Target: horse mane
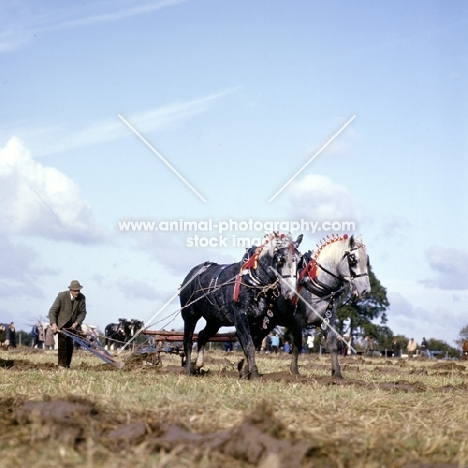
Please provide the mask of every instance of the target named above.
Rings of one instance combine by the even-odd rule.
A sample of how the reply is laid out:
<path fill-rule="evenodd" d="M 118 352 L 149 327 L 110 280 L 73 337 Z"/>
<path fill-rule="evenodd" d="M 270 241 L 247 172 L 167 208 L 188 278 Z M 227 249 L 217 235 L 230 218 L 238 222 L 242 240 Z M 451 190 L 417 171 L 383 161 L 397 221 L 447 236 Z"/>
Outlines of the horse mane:
<path fill-rule="evenodd" d="M 292 243 L 292 239 L 291 236 L 274 231 L 274 232 L 266 234 L 265 235 L 264 237 L 265 239 L 263 243 L 257 250 L 256 254 L 258 254 L 258 258 L 261 258 L 270 250 L 265 248 L 269 245 L 271 245 L 274 240 L 278 239 L 282 242 L 286 241 L 285 240 L 289 241 L 289 245 L 293 244 Z"/>
<path fill-rule="evenodd" d="M 317 262 L 319 257 L 321 254 L 321 260 L 330 260 L 334 262 L 338 262 L 341 261 L 343 254 L 343 243 L 347 242 L 349 237 L 346 233 L 342 237 L 333 233 L 331 237 L 327 236 L 320 241 L 320 245 L 316 244 L 318 248 L 311 259 Z M 359 247 L 364 245 L 362 244 L 356 246 Z"/>
<path fill-rule="evenodd" d="M 308 276 L 311 278 L 316 278 L 318 274 L 318 258 L 321 254 L 322 256 L 321 260 L 329 260 L 335 263 L 339 263 L 341 261 L 343 254 L 343 242 L 347 242 L 349 237 L 346 233 L 341 236 L 334 234 L 333 233 L 331 239 L 328 235 L 320 241 L 320 245 L 317 244 L 318 249 L 314 253 L 311 259 L 301 273 L 300 277 Z M 356 246 L 357 248 L 366 247 L 362 243 L 355 240 Z"/>
<path fill-rule="evenodd" d="M 261 258 L 269 252 L 269 248 L 265 248 L 269 245 L 276 239 L 280 239 L 282 241 L 287 238 L 290 242 L 290 245 L 292 245 L 292 239 L 290 235 L 286 235 L 275 231 L 274 232 L 265 234 L 264 237 L 264 241 L 261 245 L 257 247 L 254 254 L 245 262 L 241 269 L 242 270 L 249 268 L 256 269 L 258 261 Z"/>

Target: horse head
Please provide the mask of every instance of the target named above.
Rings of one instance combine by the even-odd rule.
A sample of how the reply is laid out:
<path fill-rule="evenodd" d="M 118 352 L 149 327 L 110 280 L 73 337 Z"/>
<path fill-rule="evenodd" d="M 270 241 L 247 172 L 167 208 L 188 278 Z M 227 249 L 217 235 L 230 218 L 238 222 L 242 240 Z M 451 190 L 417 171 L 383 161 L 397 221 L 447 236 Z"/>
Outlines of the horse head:
<path fill-rule="evenodd" d="M 352 293 L 359 297 L 363 296 L 370 292 L 370 284 L 368 270 L 369 261 L 365 246 L 362 241 L 362 237 L 360 234 L 356 239 L 352 235 L 348 241 L 348 248 L 345 252 L 344 256 L 347 261 L 345 265 L 340 267 L 340 271 L 344 274 L 348 271 L 348 275 L 343 277 L 350 283 Z"/>
<path fill-rule="evenodd" d="M 312 293 L 320 297 L 331 296 L 342 290 L 344 282 L 349 283 L 352 292 L 358 296 L 362 296 L 371 291 L 368 272 L 368 257 L 361 236 L 356 238 L 345 235 L 341 236 L 333 236 L 323 240 L 317 251 L 313 254 L 309 252 L 303 256 L 304 266 L 299 275 L 300 282 Z"/>
<path fill-rule="evenodd" d="M 302 240 L 303 236 L 301 234 L 294 242 L 290 235 L 281 234 L 274 232 L 273 234 L 267 235 L 261 251 L 258 257 L 259 264 L 264 263 L 263 270 L 267 266 L 268 275 L 271 281 L 279 281 L 280 291 L 284 298 L 288 299 L 292 299 L 296 292 L 296 286 L 297 266 L 301 256 L 297 249 Z"/>
<path fill-rule="evenodd" d="M 143 328 L 144 324 L 144 322 L 139 320 L 133 319 L 131 319 L 130 324 L 131 334 L 132 338 L 139 330 Z"/>

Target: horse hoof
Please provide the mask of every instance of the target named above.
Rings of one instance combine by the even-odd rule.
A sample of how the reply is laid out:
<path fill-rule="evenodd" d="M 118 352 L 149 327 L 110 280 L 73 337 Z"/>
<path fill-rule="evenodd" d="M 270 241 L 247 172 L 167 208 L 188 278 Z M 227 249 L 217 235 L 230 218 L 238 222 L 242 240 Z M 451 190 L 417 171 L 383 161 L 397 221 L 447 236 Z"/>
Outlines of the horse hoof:
<path fill-rule="evenodd" d="M 340 373 L 339 373 L 332 371 L 332 377 L 335 379 L 344 379 L 343 375 Z"/>
<path fill-rule="evenodd" d="M 251 371 L 250 374 L 249 379 L 252 380 L 261 379 L 262 377 L 262 376 L 258 371 L 258 370 L 256 366 L 254 366 Z"/>
<path fill-rule="evenodd" d="M 257 373 L 250 373 L 249 380 L 257 380 L 262 378 L 262 375 L 260 373 L 256 372 Z"/>

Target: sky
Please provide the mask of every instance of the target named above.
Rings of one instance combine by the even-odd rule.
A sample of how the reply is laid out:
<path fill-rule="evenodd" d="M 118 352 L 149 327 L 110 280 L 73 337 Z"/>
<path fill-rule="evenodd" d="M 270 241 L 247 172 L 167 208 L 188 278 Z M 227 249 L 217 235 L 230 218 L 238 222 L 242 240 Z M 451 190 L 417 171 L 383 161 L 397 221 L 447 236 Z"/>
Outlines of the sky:
<path fill-rule="evenodd" d="M 58 292 L 66 290 L 72 279 L 80 280 L 87 299 L 87 323 L 103 327 L 121 318 L 137 318 L 157 329 L 182 329 L 177 289 L 193 266 L 207 260 L 222 263 L 239 262 L 245 250 L 238 238 L 258 239 L 275 222 L 291 228 L 293 236 L 304 234 L 301 251 L 314 250 L 325 234 L 362 234 L 374 273 L 386 289 L 390 303 L 387 325 L 396 333 L 421 341 L 423 337 L 441 339 L 452 345 L 468 321 L 468 227 L 466 206 L 468 201 L 468 4 L 463 1 L 328 1 L 126 0 L 83 2 L 4 0 L 0 8 L 0 322 L 14 321 L 18 329 L 28 330 L 37 319 L 45 319 Z M 125 231 L 122 222 L 151 222 L 158 230 Z M 177 223 L 197 222 L 198 231 L 174 230 Z M 316 232 L 302 221 L 313 222 Z"/>

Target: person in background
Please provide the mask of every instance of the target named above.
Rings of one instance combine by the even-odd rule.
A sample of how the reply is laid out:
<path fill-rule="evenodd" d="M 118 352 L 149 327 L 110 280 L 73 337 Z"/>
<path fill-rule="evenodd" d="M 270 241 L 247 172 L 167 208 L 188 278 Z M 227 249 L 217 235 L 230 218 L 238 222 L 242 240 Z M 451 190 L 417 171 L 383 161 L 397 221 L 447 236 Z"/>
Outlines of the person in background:
<path fill-rule="evenodd" d="M 32 339 L 31 343 L 31 347 L 34 348 L 38 347 L 39 343 L 39 327 L 42 327 L 41 323 L 38 320 L 33 326 L 31 330 L 30 335 Z"/>
<path fill-rule="evenodd" d="M 47 350 L 53 350 L 55 347 L 55 342 L 54 333 L 51 326 L 50 325 L 46 327 L 45 334 L 45 342 L 44 342 L 46 351 Z"/>
<path fill-rule="evenodd" d="M 280 341 L 279 337 L 276 333 L 272 333 L 270 338 L 271 340 L 271 350 L 273 354 L 273 351 L 276 355 L 278 353 L 278 349 L 280 345 Z"/>
<path fill-rule="evenodd" d="M 420 345 L 421 355 L 426 356 L 428 355 L 428 345 L 426 340 L 424 336 Z"/>
<path fill-rule="evenodd" d="M 287 354 L 291 354 L 291 346 L 287 340 L 284 344 L 283 348 L 283 352 Z"/>
<path fill-rule="evenodd" d="M 76 280 L 72 280 L 67 291 L 59 292 L 49 312 L 49 318 L 51 327 L 54 334 L 58 333 L 60 329 L 69 329 L 73 331 L 77 329 L 85 319 L 87 313 L 86 306 L 86 297 L 81 293 L 82 285 Z M 72 360 L 73 350 L 73 339 L 61 333 L 58 334 L 58 369 L 64 369 L 69 368 Z"/>
<path fill-rule="evenodd" d="M 311 354 L 313 352 L 314 342 L 314 335 L 308 335 L 307 338 L 307 343 L 306 341 L 307 346 L 307 350 L 308 354 Z"/>
<path fill-rule="evenodd" d="M 414 339 L 412 338 L 411 338 L 408 343 L 407 347 L 408 355 L 409 359 L 412 359 L 417 348 L 417 345 Z"/>
<path fill-rule="evenodd" d="M 37 341 L 38 339 L 38 343 L 37 347 L 40 349 L 44 349 L 45 333 L 44 327 L 42 323 L 40 322 L 38 322 L 38 336 Z"/>
<path fill-rule="evenodd" d="M 400 358 L 401 356 L 401 347 L 399 341 L 395 339 L 392 346 L 393 356 L 395 358 Z"/>
<path fill-rule="evenodd" d="M 0 349 L 3 349 L 5 346 L 6 334 L 5 325 L 2 323 L 0 323 Z"/>
<path fill-rule="evenodd" d="M 6 332 L 5 337 L 6 335 L 5 343 L 6 347 L 11 350 L 16 348 L 16 332 L 14 322 L 11 322 L 6 328 Z"/>

